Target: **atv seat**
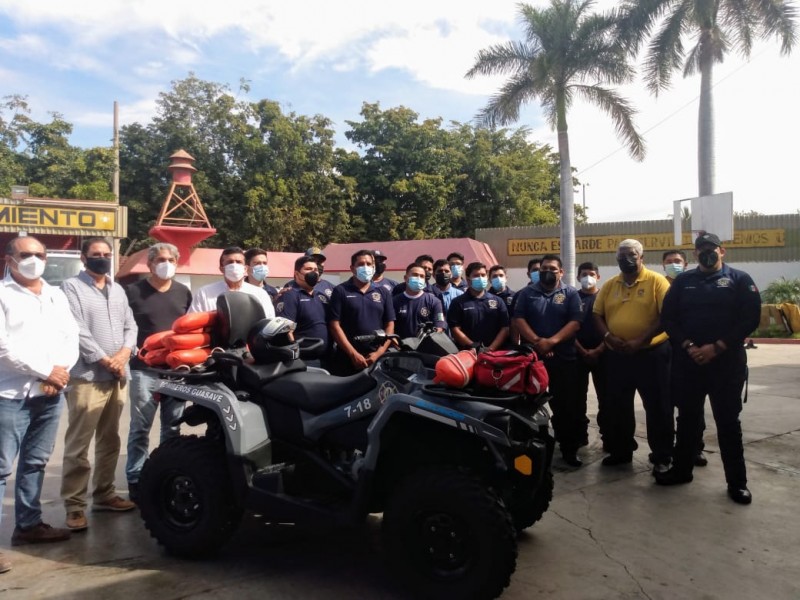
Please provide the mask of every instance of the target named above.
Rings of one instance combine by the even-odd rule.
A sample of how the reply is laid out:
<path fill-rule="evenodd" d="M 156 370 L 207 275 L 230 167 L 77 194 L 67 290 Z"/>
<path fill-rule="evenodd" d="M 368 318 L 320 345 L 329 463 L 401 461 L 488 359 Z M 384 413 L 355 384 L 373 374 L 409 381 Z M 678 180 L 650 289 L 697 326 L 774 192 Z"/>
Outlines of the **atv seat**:
<path fill-rule="evenodd" d="M 286 374 L 306 371 L 307 365 L 302 360 L 293 360 L 295 361 L 279 362 L 267 364 L 243 364 L 238 367 L 237 372 L 237 383 L 249 390 L 258 391 L 266 384 L 271 381 Z"/>
<path fill-rule="evenodd" d="M 315 372 L 290 373 L 274 381 L 268 383 L 262 387 L 262 394 L 284 404 L 296 407 L 306 412 L 317 415 L 342 405 L 371 391 L 377 386 L 377 382 L 365 371 L 343 378 Z"/>

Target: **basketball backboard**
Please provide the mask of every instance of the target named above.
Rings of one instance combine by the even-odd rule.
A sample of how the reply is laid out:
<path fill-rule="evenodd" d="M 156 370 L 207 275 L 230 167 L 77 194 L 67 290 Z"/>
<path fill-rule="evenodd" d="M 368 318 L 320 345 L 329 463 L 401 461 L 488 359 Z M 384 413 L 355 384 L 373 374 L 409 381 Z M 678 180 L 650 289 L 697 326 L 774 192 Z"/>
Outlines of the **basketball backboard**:
<path fill-rule="evenodd" d="M 733 239 L 733 202 L 732 191 L 711 195 L 674 201 L 673 217 L 674 231 L 674 241 L 679 246 L 682 242 L 682 208 L 685 202 L 690 202 L 691 218 L 690 222 L 692 240 L 701 231 L 711 232 L 717 235 L 721 241 L 729 241 Z"/>

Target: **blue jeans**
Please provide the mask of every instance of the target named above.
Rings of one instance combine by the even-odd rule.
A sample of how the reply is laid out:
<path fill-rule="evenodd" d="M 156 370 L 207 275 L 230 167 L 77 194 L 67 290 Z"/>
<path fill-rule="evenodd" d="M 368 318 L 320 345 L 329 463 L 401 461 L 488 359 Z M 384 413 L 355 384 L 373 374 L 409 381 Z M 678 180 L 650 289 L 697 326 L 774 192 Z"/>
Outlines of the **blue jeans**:
<path fill-rule="evenodd" d="M 160 444 L 172 437 L 179 435 L 179 427 L 172 426 L 173 422 L 183 415 L 184 404 L 171 399 L 164 399 L 160 402 L 155 402 L 152 393 L 156 388 L 159 379 L 144 371 L 140 370 L 132 370 L 130 384 L 130 427 L 127 448 L 126 476 L 129 483 L 137 483 L 143 466 L 148 457 L 149 443 L 149 434 L 152 427 L 157 409 L 160 404 L 160 417 L 161 423 Z"/>
<path fill-rule="evenodd" d="M 15 510 L 16 526 L 20 528 L 29 528 L 42 522 L 40 500 L 45 469 L 54 447 L 64 398 L 62 393 L 52 397 L 42 396 L 17 400 L 0 398 L 0 503 L 4 496 L 7 480 L 11 473 L 14 460 L 19 455 L 15 485 Z"/>

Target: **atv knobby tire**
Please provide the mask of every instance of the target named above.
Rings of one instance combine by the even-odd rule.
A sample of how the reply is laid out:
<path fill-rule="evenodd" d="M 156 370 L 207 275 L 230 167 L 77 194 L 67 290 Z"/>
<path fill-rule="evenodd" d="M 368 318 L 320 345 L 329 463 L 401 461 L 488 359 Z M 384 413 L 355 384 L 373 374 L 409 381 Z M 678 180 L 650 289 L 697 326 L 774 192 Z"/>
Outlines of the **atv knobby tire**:
<path fill-rule="evenodd" d="M 227 541 L 240 521 L 243 511 L 236 503 L 231 487 L 231 482 L 226 464 L 224 447 L 213 441 L 195 436 L 181 436 L 166 441 L 153 452 L 143 468 L 139 484 L 139 505 L 145 525 L 155 539 L 171 554 L 188 557 L 200 557 L 213 554 Z"/>
<path fill-rule="evenodd" d="M 547 510 L 552 499 L 554 487 L 554 481 L 552 472 L 548 470 L 545 474 L 541 485 L 537 488 L 533 494 L 517 491 L 513 493 L 511 498 L 507 504 L 517 531 L 521 531 L 531 526 L 539 520 Z"/>
<path fill-rule="evenodd" d="M 424 468 L 408 476 L 395 489 L 385 510 L 383 524 L 384 542 L 391 567 L 397 569 L 402 581 L 411 587 L 417 597 L 437 598 L 480 599 L 498 597 L 509 583 L 516 566 L 517 550 L 516 537 L 511 518 L 497 495 L 478 480 L 452 467 L 441 466 Z"/>

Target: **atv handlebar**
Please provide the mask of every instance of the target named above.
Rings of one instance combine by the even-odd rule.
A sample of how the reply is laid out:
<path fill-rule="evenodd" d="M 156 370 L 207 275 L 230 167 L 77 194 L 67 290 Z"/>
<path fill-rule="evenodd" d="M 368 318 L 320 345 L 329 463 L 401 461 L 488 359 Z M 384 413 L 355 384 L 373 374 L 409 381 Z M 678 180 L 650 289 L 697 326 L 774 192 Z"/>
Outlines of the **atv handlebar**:
<path fill-rule="evenodd" d="M 353 341 L 361 343 L 368 343 L 377 341 L 382 343 L 388 340 L 400 340 L 399 336 L 395 334 L 389 334 L 382 330 L 376 330 L 372 333 L 353 337 Z"/>

